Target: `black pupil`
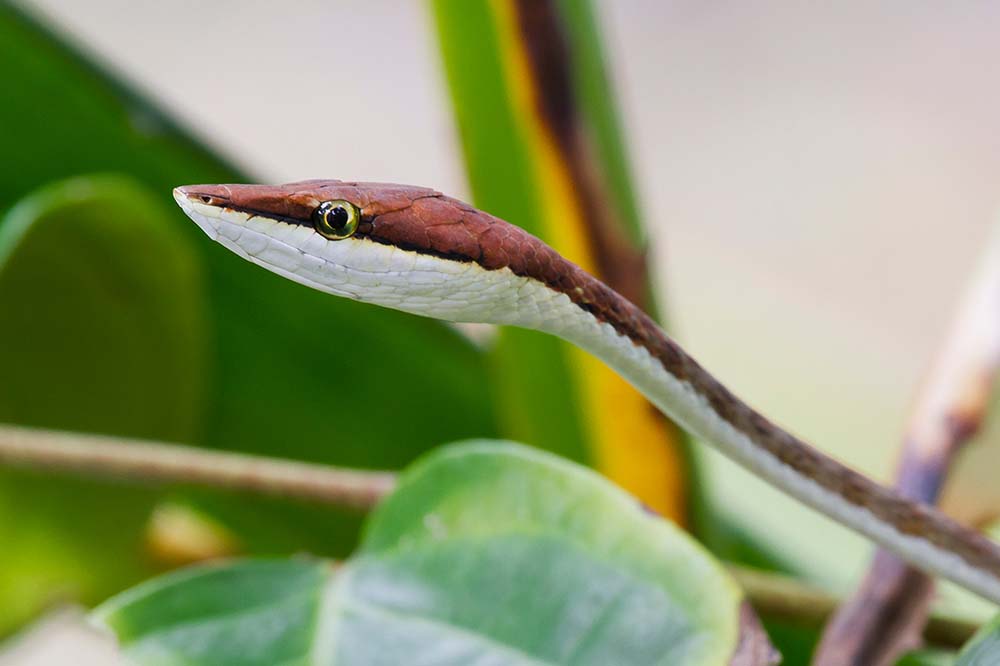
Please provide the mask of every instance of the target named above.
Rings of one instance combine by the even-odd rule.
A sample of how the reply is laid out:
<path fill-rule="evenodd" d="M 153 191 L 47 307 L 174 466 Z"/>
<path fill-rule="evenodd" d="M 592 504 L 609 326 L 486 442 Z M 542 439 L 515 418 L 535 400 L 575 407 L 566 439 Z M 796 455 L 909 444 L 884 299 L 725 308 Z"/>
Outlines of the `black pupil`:
<path fill-rule="evenodd" d="M 343 228 L 347 223 L 349 219 L 349 213 L 343 206 L 337 206 L 329 211 L 327 214 L 327 222 L 332 228 L 339 229 Z"/>

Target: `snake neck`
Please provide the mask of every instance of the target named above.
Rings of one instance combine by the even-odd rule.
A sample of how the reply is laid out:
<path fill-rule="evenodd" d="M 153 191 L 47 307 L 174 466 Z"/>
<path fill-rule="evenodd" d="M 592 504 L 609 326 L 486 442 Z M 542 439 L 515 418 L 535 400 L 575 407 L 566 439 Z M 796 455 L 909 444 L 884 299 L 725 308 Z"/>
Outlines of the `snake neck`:
<path fill-rule="evenodd" d="M 527 317 L 528 321 L 510 322 L 546 331 L 567 340 L 603 360 L 646 396 L 655 406 L 700 439 L 712 445 L 734 461 L 813 508 L 863 534 L 917 566 L 951 580 L 995 602 L 1000 604 L 1000 549 L 986 537 L 964 527 L 926 505 L 913 503 L 831 458 L 776 425 L 727 390 L 638 308 L 618 295 L 613 308 L 578 303 L 567 295 L 554 296 L 538 296 L 549 304 L 545 318 Z M 610 303 L 610 289 L 592 278 L 599 285 L 590 288 Z"/>

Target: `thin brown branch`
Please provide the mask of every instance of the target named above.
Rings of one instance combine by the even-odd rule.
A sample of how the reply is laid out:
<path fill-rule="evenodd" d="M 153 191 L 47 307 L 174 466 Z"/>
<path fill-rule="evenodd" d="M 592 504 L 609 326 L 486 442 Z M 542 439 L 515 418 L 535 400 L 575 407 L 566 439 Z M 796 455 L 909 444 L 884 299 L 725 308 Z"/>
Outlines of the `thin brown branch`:
<path fill-rule="evenodd" d="M 396 476 L 388 472 L 340 469 L 334 467 L 235 453 L 210 451 L 192 447 L 139 440 L 0 425 L 0 464 L 12 466 L 159 482 L 167 482 L 255 492 L 368 510 L 391 490 Z"/>
<path fill-rule="evenodd" d="M 737 566 L 730 566 L 729 571 L 743 588 L 747 599 L 762 618 L 808 629 L 819 629 L 836 611 L 843 600 L 825 591 L 780 574 L 769 573 Z M 927 644 L 942 648 L 959 648 L 979 629 L 979 624 L 968 619 L 936 613 L 932 613 L 923 629 L 923 639 Z"/>
<path fill-rule="evenodd" d="M 958 452 L 980 427 L 989 403 L 1000 358 L 1000 232 L 997 232 L 980 272 L 974 280 L 936 362 L 932 367 L 914 406 L 903 443 L 896 482 L 899 491 L 911 499 L 929 504 L 936 503 L 948 471 Z M 900 655 L 918 645 L 933 594 L 933 581 L 924 574 L 908 566 L 889 552 L 879 551 L 857 591 L 840 609 L 826 628 L 813 662 L 817 666 L 850 665 L 881 666 L 895 663 Z"/>
<path fill-rule="evenodd" d="M 372 507 L 394 487 L 396 479 L 394 473 L 343 469 L 323 465 L 232 453 L 213 452 L 186 446 L 123 438 L 82 434 L 0 425 L 0 465 L 113 478 L 127 478 L 150 482 L 167 482 L 276 495 L 336 505 L 346 505 L 365 510 Z M 743 588 L 751 605 L 764 617 L 817 629 L 837 607 L 839 600 L 834 596 L 785 576 L 733 566 L 730 571 Z M 929 643 L 943 647 L 959 647 L 978 629 L 978 625 L 962 619 L 932 615 L 924 635 Z"/>

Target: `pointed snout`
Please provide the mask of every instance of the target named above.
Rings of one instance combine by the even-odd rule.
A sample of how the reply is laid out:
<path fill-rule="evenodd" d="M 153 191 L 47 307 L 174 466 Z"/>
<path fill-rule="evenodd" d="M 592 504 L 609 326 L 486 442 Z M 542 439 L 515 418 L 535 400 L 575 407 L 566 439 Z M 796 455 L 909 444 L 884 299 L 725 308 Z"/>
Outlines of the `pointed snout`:
<path fill-rule="evenodd" d="M 176 187 L 173 191 L 174 200 L 182 207 L 189 202 L 195 202 L 211 206 L 226 206 L 231 200 L 232 193 L 229 185 L 219 185 L 206 184 L 202 185 L 192 185 Z"/>

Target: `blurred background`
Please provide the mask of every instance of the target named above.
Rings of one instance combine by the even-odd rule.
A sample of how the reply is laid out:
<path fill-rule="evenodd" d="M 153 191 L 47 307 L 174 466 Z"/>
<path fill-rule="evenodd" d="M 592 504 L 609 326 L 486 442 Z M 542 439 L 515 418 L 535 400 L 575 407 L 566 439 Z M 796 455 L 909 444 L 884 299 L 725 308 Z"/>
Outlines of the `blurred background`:
<path fill-rule="evenodd" d="M 1000 60 L 1000 6 L 983 3 L 906 2 L 801 4 L 782 2 L 730 3 L 654 2 L 594 2 L 646 230 L 655 289 L 672 333 L 718 377 L 763 412 L 818 446 L 881 480 L 890 480 L 908 405 L 938 346 L 995 220 L 1000 202 L 1000 96 L 995 64 Z M 174 116 L 191 134 L 259 181 L 335 178 L 415 183 L 471 199 L 432 15 L 423 3 L 349 0 L 278 3 L 94 0 L 35 0 L 17 3 Z M 774 492 L 698 445 L 699 483 L 719 515 L 780 550 L 792 570 L 833 589 L 846 589 L 867 563 L 865 543 Z M 973 498 L 951 497 L 953 508 L 993 501 L 978 490 Z M 1 147 L 18 129 L 8 126 Z"/>

